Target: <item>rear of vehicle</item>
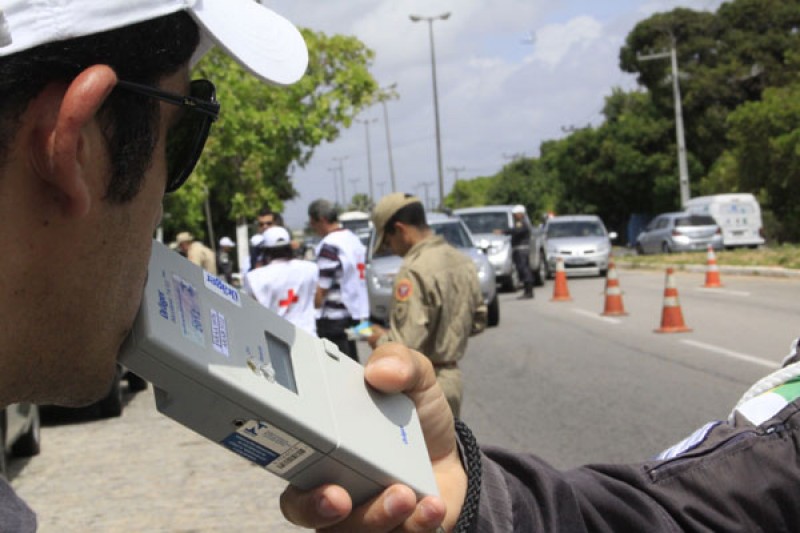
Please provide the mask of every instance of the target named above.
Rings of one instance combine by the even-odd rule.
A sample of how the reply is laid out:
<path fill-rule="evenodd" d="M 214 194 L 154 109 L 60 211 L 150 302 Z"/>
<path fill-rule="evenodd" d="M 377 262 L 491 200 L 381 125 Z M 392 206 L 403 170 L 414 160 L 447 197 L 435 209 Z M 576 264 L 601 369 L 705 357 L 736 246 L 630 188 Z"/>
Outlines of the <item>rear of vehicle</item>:
<path fill-rule="evenodd" d="M 752 194 L 744 193 L 732 193 L 692 198 L 686 204 L 685 208 L 687 212 L 711 216 L 720 228 L 723 246 L 727 248 L 740 247 L 749 247 L 754 248 L 764 244 L 763 230 L 760 206 Z"/>
<path fill-rule="evenodd" d="M 656 217 L 638 237 L 636 248 L 639 253 L 663 253 L 701 251 L 707 250 L 708 246 L 712 246 L 716 250 L 720 250 L 723 246 L 721 230 L 712 217 L 708 215 L 702 215 L 683 212 L 661 214 Z"/>

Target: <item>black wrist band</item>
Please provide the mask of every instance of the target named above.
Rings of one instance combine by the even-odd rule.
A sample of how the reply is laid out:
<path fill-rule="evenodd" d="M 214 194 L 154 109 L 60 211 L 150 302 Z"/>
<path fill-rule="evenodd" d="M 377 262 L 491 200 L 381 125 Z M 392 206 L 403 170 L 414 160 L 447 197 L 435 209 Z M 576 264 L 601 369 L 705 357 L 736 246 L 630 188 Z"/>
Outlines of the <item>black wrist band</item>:
<path fill-rule="evenodd" d="M 481 460 L 480 451 L 476 439 L 467 425 L 460 420 L 455 419 L 455 428 L 460 445 L 459 450 L 461 454 L 461 459 L 467 475 L 467 493 L 457 522 L 453 531 L 457 533 L 473 533 L 477 531 L 481 484 Z"/>

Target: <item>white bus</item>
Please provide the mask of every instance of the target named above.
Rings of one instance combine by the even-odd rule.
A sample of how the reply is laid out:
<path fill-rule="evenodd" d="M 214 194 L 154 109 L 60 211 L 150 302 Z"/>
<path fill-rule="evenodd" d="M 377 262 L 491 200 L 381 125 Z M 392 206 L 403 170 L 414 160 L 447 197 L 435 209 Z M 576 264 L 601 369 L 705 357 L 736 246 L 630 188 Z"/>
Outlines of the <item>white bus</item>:
<path fill-rule="evenodd" d="M 764 244 L 762 221 L 760 207 L 755 197 L 748 193 L 730 193 L 698 197 L 688 200 L 685 206 L 685 210 L 691 213 L 711 215 L 720 227 L 723 239 L 723 245 L 727 248 L 747 246 L 754 248 Z"/>

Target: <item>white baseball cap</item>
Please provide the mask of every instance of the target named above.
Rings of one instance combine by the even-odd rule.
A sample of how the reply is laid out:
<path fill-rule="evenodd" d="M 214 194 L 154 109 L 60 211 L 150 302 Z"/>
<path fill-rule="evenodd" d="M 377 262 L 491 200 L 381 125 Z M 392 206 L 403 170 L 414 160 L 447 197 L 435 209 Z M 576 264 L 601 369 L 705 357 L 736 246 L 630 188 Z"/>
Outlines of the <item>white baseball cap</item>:
<path fill-rule="evenodd" d="M 524 214 L 526 211 L 525 207 L 521 204 L 518 204 L 512 207 L 512 213 L 515 214 Z"/>
<path fill-rule="evenodd" d="M 234 241 L 228 237 L 224 236 L 220 239 L 219 243 L 219 247 L 234 247 L 235 245 Z"/>
<path fill-rule="evenodd" d="M 288 232 L 284 227 L 278 226 L 272 226 L 262 233 L 264 240 L 264 246 L 267 248 L 275 248 L 285 246 L 289 246 L 291 243 L 291 238 Z"/>
<path fill-rule="evenodd" d="M 263 80 L 282 85 L 294 83 L 304 74 L 308 61 L 308 53 L 302 35 L 292 23 L 253 0 L 4 0 L 0 12 L 0 56 L 10 55 L 44 44 L 108 31 L 184 10 L 188 12 L 199 25 L 201 36 L 200 44 L 192 60 L 192 66 L 215 44 L 221 47 L 242 66 Z"/>

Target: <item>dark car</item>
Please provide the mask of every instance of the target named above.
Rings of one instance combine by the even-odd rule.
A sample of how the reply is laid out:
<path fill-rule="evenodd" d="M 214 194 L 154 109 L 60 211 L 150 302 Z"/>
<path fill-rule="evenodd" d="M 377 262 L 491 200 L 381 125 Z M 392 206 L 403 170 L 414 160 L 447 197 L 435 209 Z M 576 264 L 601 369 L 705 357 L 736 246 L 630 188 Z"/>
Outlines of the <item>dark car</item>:
<path fill-rule="evenodd" d="M 651 221 L 642 233 L 637 238 L 636 249 L 639 254 L 680 252 L 706 250 L 710 244 L 716 251 L 722 249 L 723 243 L 721 230 L 713 218 L 709 215 L 693 214 L 686 212 L 673 212 L 659 215 Z"/>
<path fill-rule="evenodd" d="M 7 466 L 7 459 L 9 455 L 17 457 L 30 457 L 39 454 L 41 445 L 39 408 L 36 404 L 20 403 L 10 405 L 0 411 L 0 441 L 2 445 L 2 453 L 0 453 L 0 476 L 6 478 Z"/>

